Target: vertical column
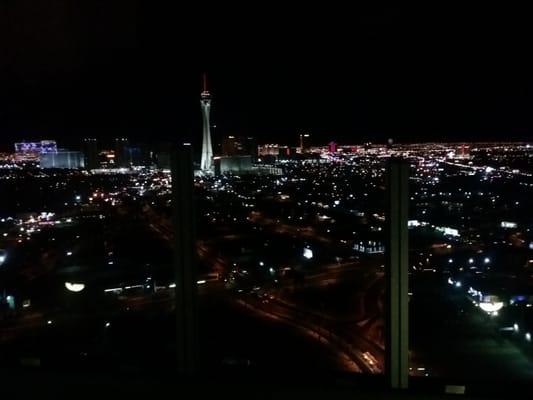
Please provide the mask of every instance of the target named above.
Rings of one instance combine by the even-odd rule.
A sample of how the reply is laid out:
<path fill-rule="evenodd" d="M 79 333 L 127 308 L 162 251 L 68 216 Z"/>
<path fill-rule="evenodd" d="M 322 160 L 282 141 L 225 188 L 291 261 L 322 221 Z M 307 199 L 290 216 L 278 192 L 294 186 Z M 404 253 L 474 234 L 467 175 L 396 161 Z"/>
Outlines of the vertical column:
<path fill-rule="evenodd" d="M 386 370 L 388 384 L 394 389 L 405 389 L 408 385 L 408 363 L 409 359 L 408 334 L 408 198 L 408 184 L 409 166 L 407 162 L 403 160 L 391 158 L 387 164 L 386 187 L 387 237 L 386 258 L 386 280 L 387 284 L 386 299 Z"/>
<path fill-rule="evenodd" d="M 175 293 L 177 325 L 177 342 L 178 372 L 182 375 L 192 375 L 197 369 L 197 293 L 195 255 L 195 216 L 193 204 L 193 169 L 192 146 L 181 145 L 178 149 L 172 152 L 171 164 L 172 180 L 172 195 L 175 261 Z"/>

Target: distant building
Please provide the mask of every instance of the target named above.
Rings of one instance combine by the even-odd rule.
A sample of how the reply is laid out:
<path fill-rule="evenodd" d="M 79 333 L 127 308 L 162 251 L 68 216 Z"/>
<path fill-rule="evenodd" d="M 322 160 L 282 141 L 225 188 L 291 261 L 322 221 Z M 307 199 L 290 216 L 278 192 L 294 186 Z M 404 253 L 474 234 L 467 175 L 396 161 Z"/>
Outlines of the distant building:
<path fill-rule="evenodd" d="M 115 152 L 112 150 L 103 150 L 99 152 L 100 169 L 101 168 L 106 169 L 115 168 Z"/>
<path fill-rule="evenodd" d="M 53 153 L 57 152 L 57 146 L 56 141 L 52 140 L 44 140 L 36 142 L 19 142 L 14 144 L 15 150 L 15 159 L 18 161 L 34 161 L 39 160 L 40 154 Z"/>
<path fill-rule="evenodd" d="M 253 169 L 252 164 L 252 157 L 249 155 L 241 155 L 239 156 L 228 156 L 216 157 L 214 158 L 215 170 L 215 175 L 226 174 L 241 174 L 252 173 Z"/>
<path fill-rule="evenodd" d="M 302 153 L 306 152 L 306 151 L 309 146 L 309 139 L 310 135 L 308 134 L 301 134 L 299 135 L 300 143 L 300 152 Z"/>
<path fill-rule="evenodd" d="M 146 146 L 140 145 L 129 145 L 125 147 L 124 151 L 125 157 L 125 164 L 128 166 L 148 166 L 152 164 L 151 155 Z"/>
<path fill-rule="evenodd" d="M 170 169 L 171 163 L 171 157 L 169 152 L 167 152 L 161 151 L 156 154 L 156 164 L 157 168 L 162 169 Z"/>
<path fill-rule="evenodd" d="M 116 138 L 115 141 L 114 156 L 115 154 L 114 161 L 114 166 L 117 168 L 125 168 L 130 166 L 127 160 L 127 154 L 128 138 Z"/>
<path fill-rule="evenodd" d="M 258 152 L 259 156 L 268 156 L 266 155 L 278 156 L 279 154 L 279 148 L 284 146 L 281 146 L 277 144 L 266 144 L 258 146 Z"/>
<path fill-rule="evenodd" d="M 255 166 L 254 166 L 252 171 L 254 174 L 261 175 L 271 175 L 282 176 L 283 174 L 283 169 L 281 168 L 270 165 L 257 165 Z"/>
<path fill-rule="evenodd" d="M 258 153 L 257 145 L 256 141 L 254 137 L 244 137 L 228 136 L 223 139 L 222 144 L 222 155 L 225 156 L 246 155 L 250 155 L 255 158 Z"/>
<path fill-rule="evenodd" d="M 461 159 L 470 159 L 470 146 L 463 143 L 459 146 L 458 146 L 454 149 L 452 149 L 449 153 L 450 158 Z"/>
<path fill-rule="evenodd" d="M 223 138 L 222 145 L 222 155 L 225 156 L 232 156 L 237 154 L 236 145 L 236 140 L 235 136 L 228 136 Z"/>
<path fill-rule="evenodd" d="M 85 159 L 85 167 L 88 169 L 96 169 L 100 168 L 100 164 L 98 151 L 97 140 L 93 138 L 87 138 L 83 140 L 83 151 Z"/>
<path fill-rule="evenodd" d="M 41 154 L 40 161 L 40 167 L 44 169 L 56 168 L 63 169 L 75 169 L 84 168 L 85 165 L 83 153 L 78 151 L 67 151 L 61 150 L 55 153 L 47 153 Z"/>
<path fill-rule="evenodd" d="M 265 157 L 274 156 L 278 159 L 286 159 L 293 158 L 299 153 L 300 147 L 292 147 L 275 144 L 266 144 L 257 146 L 258 152 L 258 156 L 265 160 Z"/>
<path fill-rule="evenodd" d="M 171 155 L 172 143 L 168 142 L 160 142 L 156 149 L 155 156 L 155 163 L 158 169 L 170 169 L 171 163 Z"/>
<path fill-rule="evenodd" d="M 257 141 L 255 137 L 252 137 L 248 136 L 250 137 L 245 137 L 242 141 L 242 146 L 245 153 L 251 155 L 254 160 L 258 157 L 258 148 Z"/>
<path fill-rule="evenodd" d="M 385 249 L 383 243 L 374 241 L 361 241 L 358 243 L 354 243 L 353 248 L 354 250 L 362 253 L 373 254 L 377 254 L 384 253 Z"/>
<path fill-rule="evenodd" d="M 278 148 L 278 159 L 287 159 L 292 158 L 297 154 L 296 149 L 297 148 L 294 148 L 286 146 L 282 146 Z"/>

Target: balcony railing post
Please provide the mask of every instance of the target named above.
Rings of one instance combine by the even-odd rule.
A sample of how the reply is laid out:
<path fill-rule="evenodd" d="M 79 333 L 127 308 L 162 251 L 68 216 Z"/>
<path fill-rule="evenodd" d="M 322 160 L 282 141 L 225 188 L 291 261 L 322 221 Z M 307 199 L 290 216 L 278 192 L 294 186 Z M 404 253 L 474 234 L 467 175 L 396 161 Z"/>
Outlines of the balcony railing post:
<path fill-rule="evenodd" d="M 178 372 L 182 375 L 191 375 L 195 373 L 197 368 L 197 293 L 195 255 L 195 220 L 193 194 L 193 162 L 191 146 L 181 145 L 173 152 L 171 158 L 174 245 L 175 293 L 176 308 Z"/>
<path fill-rule="evenodd" d="M 386 280 L 387 284 L 386 297 L 386 341 L 385 345 L 386 357 L 386 369 L 387 381 L 392 389 L 406 389 L 408 385 L 409 360 L 408 335 L 408 205 L 408 183 L 409 167 L 406 161 L 398 159 L 390 159 L 387 166 L 386 185 L 387 238 L 386 253 Z"/>

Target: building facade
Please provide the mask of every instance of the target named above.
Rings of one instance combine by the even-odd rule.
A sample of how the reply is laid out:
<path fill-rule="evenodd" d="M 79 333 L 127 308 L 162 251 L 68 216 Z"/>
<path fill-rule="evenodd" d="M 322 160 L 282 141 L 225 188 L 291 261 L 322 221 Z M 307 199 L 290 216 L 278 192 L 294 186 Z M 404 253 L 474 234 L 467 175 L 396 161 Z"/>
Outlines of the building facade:
<path fill-rule="evenodd" d="M 115 138 L 114 159 L 115 168 L 125 168 L 129 166 L 128 163 L 127 149 L 128 145 L 128 138 Z"/>
<path fill-rule="evenodd" d="M 84 168 L 85 165 L 83 153 L 78 151 L 63 151 L 61 150 L 55 153 L 45 153 L 41 154 L 40 161 L 40 167 L 44 169 L 51 169 L 55 168 L 62 169 L 75 169 Z"/>
<path fill-rule="evenodd" d="M 87 138 L 83 140 L 83 151 L 85 158 L 85 167 L 88 169 L 96 169 L 100 168 L 100 164 L 98 151 L 97 140 L 93 138 Z"/>

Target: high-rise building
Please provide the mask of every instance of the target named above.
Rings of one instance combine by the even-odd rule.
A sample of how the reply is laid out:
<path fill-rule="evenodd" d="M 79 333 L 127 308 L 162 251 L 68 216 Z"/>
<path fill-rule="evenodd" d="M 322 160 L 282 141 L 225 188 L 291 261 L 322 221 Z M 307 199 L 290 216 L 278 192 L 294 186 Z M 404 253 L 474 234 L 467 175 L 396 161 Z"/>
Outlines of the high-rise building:
<path fill-rule="evenodd" d="M 228 174 L 247 174 L 252 173 L 253 169 L 252 161 L 252 157 L 249 155 L 233 155 L 235 156 L 230 156 L 214 157 L 214 163 L 213 161 L 215 175 Z"/>
<path fill-rule="evenodd" d="M 85 158 L 85 167 L 88 169 L 96 169 L 100 168 L 100 164 L 99 160 L 98 151 L 97 140 L 93 138 L 87 138 L 83 140 L 83 151 Z"/>
<path fill-rule="evenodd" d="M 301 134 L 299 135 L 300 143 L 300 152 L 303 153 L 305 152 L 309 144 L 308 142 L 308 138 L 311 136 L 308 134 Z"/>
<path fill-rule="evenodd" d="M 40 167 L 44 169 L 48 168 L 71 169 L 75 169 L 84 168 L 84 156 L 82 152 L 76 151 L 72 151 L 58 150 L 57 152 L 45 153 L 42 154 L 40 160 Z"/>
<path fill-rule="evenodd" d="M 155 159 L 155 163 L 158 169 L 170 169 L 171 165 L 171 155 L 172 143 L 166 142 L 161 142 L 156 148 Z"/>
<path fill-rule="evenodd" d="M 127 145 L 125 148 L 125 152 L 126 162 L 127 166 L 133 166 L 137 167 L 142 166 L 148 166 L 152 164 L 151 152 L 149 150 L 147 145 L 141 144 L 136 144 L 134 145 Z"/>
<path fill-rule="evenodd" d="M 281 146 L 277 144 L 265 144 L 263 145 L 259 145 L 258 148 L 258 155 L 261 156 L 268 156 L 266 155 L 278 156 L 281 148 L 285 148 L 287 146 Z"/>
<path fill-rule="evenodd" d="M 57 143 L 53 140 L 44 140 L 37 142 L 23 142 L 15 143 L 15 159 L 19 161 L 38 161 L 41 155 L 47 153 L 52 153 L 57 152 Z"/>
<path fill-rule="evenodd" d="M 223 138 L 222 145 L 222 155 L 225 156 L 229 156 L 236 155 L 237 153 L 237 140 L 235 136 L 227 136 Z"/>
<path fill-rule="evenodd" d="M 126 138 L 115 138 L 114 161 L 114 166 L 117 168 L 125 168 L 129 166 L 128 161 L 127 153 L 128 139 Z"/>
<path fill-rule="evenodd" d="M 213 152 L 210 128 L 210 118 L 211 96 L 207 88 L 207 79 L 204 73 L 203 80 L 203 90 L 201 94 L 201 99 L 202 119 L 203 125 L 202 148 L 200 169 L 205 172 L 211 172 L 213 169 Z"/>
<path fill-rule="evenodd" d="M 248 136 L 246 137 L 241 138 L 241 147 L 243 151 L 243 154 L 252 156 L 252 159 L 256 159 L 258 155 L 258 147 L 256 138 Z"/>
<path fill-rule="evenodd" d="M 246 155 L 250 155 L 256 159 L 258 150 L 256 141 L 254 137 L 244 137 L 228 136 L 223 139 L 222 144 L 222 156 Z"/>

